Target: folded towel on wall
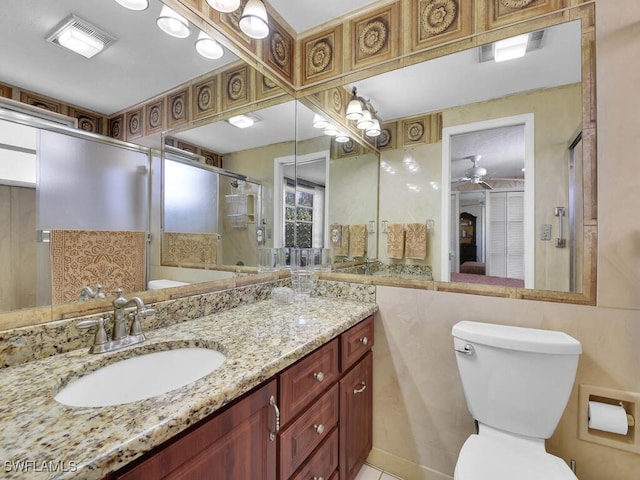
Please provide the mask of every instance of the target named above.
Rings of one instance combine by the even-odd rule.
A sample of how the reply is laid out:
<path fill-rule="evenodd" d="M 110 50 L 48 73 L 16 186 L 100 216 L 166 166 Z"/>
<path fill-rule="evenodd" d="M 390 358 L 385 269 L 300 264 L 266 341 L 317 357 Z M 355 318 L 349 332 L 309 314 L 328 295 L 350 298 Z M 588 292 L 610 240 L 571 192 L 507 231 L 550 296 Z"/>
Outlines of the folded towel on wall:
<path fill-rule="evenodd" d="M 121 287 L 125 292 L 145 291 L 146 255 L 146 232 L 138 231 L 55 230 L 51 230 L 50 241 L 50 250 L 52 285 L 52 304 L 59 304 L 77 300 L 83 287 L 101 284 L 105 292 L 111 292 Z"/>
<path fill-rule="evenodd" d="M 417 259 L 425 259 L 427 251 L 427 231 L 426 224 L 422 223 L 411 223 L 407 225 L 405 251 L 406 258 Z"/>
<path fill-rule="evenodd" d="M 345 225 L 333 224 L 330 228 L 330 233 L 334 256 L 349 256 L 349 247 L 350 241 L 349 230 L 349 226 Z"/>
<path fill-rule="evenodd" d="M 388 258 L 399 259 L 403 258 L 404 254 L 405 233 L 404 228 L 404 224 L 387 224 L 387 245 L 386 249 Z"/>
<path fill-rule="evenodd" d="M 350 250 L 351 257 L 364 257 L 366 253 L 367 241 L 367 230 L 366 225 L 362 224 L 355 224 L 349 226 L 350 236 L 350 244 L 351 252 Z"/>
<path fill-rule="evenodd" d="M 161 264 L 165 266 L 173 266 L 205 269 L 217 265 L 217 260 L 219 235 L 216 233 L 194 233 L 172 232 L 164 232 L 162 237 L 161 256 Z"/>

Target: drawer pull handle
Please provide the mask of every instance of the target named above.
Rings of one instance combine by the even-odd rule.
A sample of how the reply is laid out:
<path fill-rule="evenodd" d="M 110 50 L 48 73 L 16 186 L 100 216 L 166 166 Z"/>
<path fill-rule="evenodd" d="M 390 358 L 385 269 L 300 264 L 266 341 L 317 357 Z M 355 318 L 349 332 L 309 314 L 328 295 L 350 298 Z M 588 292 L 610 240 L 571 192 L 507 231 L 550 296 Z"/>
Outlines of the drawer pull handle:
<path fill-rule="evenodd" d="M 269 401 L 269 405 L 274 408 L 275 414 L 275 432 L 269 432 L 269 438 L 270 442 L 275 440 L 280 429 L 280 412 L 275 400 L 274 396 L 271 396 Z"/>
<path fill-rule="evenodd" d="M 314 378 L 317 382 L 321 382 L 323 381 L 325 377 L 323 373 L 324 372 L 316 372 L 318 373 L 314 373 Z"/>
<path fill-rule="evenodd" d="M 364 380 L 361 383 L 361 387 L 353 390 L 354 395 L 357 394 L 364 392 L 366 388 L 366 384 Z"/>
<path fill-rule="evenodd" d="M 315 476 L 314 475 L 313 480 L 324 480 L 324 477 L 320 476 L 320 477 Z"/>
<path fill-rule="evenodd" d="M 362 338 L 361 337 L 360 341 L 364 346 L 368 345 L 369 341 L 367 337 L 366 336 Z"/>
<path fill-rule="evenodd" d="M 323 424 L 314 424 L 314 429 L 318 435 L 321 435 L 324 431 L 325 428 Z"/>

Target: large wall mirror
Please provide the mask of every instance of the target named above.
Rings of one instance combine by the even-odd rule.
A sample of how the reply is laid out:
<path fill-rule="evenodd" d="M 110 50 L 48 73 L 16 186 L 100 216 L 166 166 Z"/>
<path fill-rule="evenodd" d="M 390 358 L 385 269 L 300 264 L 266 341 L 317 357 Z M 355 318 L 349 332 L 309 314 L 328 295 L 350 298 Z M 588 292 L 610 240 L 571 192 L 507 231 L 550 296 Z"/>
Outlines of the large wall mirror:
<path fill-rule="evenodd" d="M 594 238 L 585 221 L 584 201 L 592 205 L 591 185 L 583 185 L 583 171 L 590 171 L 595 164 L 594 151 L 584 152 L 581 145 L 584 112 L 590 108 L 592 87 L 583 83 L 583 53 L 590 50 L 582 35 L 580 19 L 542 28 L 538 22 L 525 36 L 522 27 L 517 33 L 525 42 L 523 56 L 506 61 L 495 61 L 496 43 L 490 43 L 349 83 L 346 89 L 357 88 L 357 94 L 369 101 L 383 122 L 383 134 L 376 139 L 380 153 L 378 261 L 384 267 L 379 275 L 388 276 L 390 270 L 400 279 L 434 281 L 433 288 L 474 293 L 593 302 L 593 272 Z M 376 269 L 366 269 L 375 282 Z M 415 255 L 415 238 L 420 248 Z"/>
<path fill-rule="evenodd" d="M 386 65 L 345 77 L 343 88 L 347 96 L 352 87 L 371 102 L 384 124 L 383 135 L 372 140 L 378 148 L 369 150 L 357 141 L 336 142 L 314 126 L 319 88 L 307 98 L 282 97 L 237 110 L 254 118 L 254 127 L 241 130 L 222 118 L 209 125 L 203 118 L 190 126 L 151 132 L 134 141 L 156 151 L 132 171 L 134 199 L 150 203 L 146 232 L 151 233 L 146 279 L 190 283 L 254 273 L 259 246 L 307 245 L 332 247 L 339 271 L 376 278 L 387 277 L 432 282 L 428 288 L 589 303 L 594 302 L 596 241 L 593 184 L 583 184 L 582 178 L 595 178 L 594 124 L 586 126 L 595 91 L 580 66 L 592 68 L 593 51 L 578 21 L 563 23 L 555 16 L 548 27 L 540 20 L 515 26 L 513 35 L 531 31 L 538 45 L 521 58 L 499 63 L 479 57 L 492 53 L 491 39 L 514 36 L 504 32 L 477 37 L 488 48 L 476 47 L 467 50 L 421 62 L 410 56 L 404 62 L 406 68 L 388 71 Z M 207 73 L 241 62 L 227 49 L 220 60 L 203 60 L 194 51 L 195 34 L 177 41 L 160 32 L 155 23 L 163 4 L 156 0 L 143 12 L 131 12 L 114 3 L 97 0 L 29 1 L 12 0 L 3 6 L 0 34 L 6 47 L 0 54 L 0 63 L 14 66 L 0 74 L 0 82 L 109 116 Z M 180 207 L 166 197 L 181 191 L 168 189 L 165 161 L 210 186 L 216 214 L 207 219 L 218 227 L 170 224 L 180 217 Z M 86 59 L 43 40 L 70 13 L 93 22 L 118 39 L 94 59 Z M 197 265 L 170 257 L 168 233 L 211 235 L 206 241 L 216 241 L 216 258 Z M 202 158 L 174 148 L 181 141 L 224 156 L 224 168 L 206 166 Z M 391 242 L 417 227 L 417 255 L 392 249 Z M 502 228 L 519 232 L 521 243 L 497 234 L 500 215 L 507 218 Z M 36 218 L 34 205 L 9 214 L 17 218 Z M 505 286 L 480 277 L 504 278 L 521 282 Z M 146 175 L 150 196 L 134 184 Z M 23 304 L 0 308 L 4 312 L 33 307 Z M 582 147 L 580 130 L 589 127 L 586 144 Z M 239 198 L 243 209 L 235 212 L 232 198 Z M 244 222 L 233 224 L 236 213 Z"/>

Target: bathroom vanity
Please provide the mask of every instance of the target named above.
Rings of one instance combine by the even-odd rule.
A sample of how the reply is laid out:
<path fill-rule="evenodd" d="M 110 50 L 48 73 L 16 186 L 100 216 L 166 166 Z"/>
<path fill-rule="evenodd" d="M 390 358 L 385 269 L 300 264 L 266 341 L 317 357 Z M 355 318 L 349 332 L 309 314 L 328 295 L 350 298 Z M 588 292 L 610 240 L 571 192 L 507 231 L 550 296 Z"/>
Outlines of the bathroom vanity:
<path fill-rule="evenodd" d="M 148 332 L 143 351 L 196 346 L 219 349 L 227 358 L 216 371 L 182 388 L 155 397 L 128 404 L 91 408 L 66 407 L 52 398 L 69 381 L 136 352 L 132 349 L 92 356 L 84 349 L 0 370 L 1 398 L 4 413 L 0 418 L 0 454 L 5 461 L 66 461 L 67 471 L 33 474 L 33 478 L 133 479 L 140 478 L 198 478 L 198 471 L 207 478 L 296 479 L 306 478 L 353 479 L 372 447 L 372 359 L 374 303 L 328 298 L 312 298 L 305 303 L 278 307 L 266 300 Z M 22 472 L 8 471 L 7 478 L 21 478 Z M 12 394 L 8 391 L 11 384 L 24 386 Z"/>

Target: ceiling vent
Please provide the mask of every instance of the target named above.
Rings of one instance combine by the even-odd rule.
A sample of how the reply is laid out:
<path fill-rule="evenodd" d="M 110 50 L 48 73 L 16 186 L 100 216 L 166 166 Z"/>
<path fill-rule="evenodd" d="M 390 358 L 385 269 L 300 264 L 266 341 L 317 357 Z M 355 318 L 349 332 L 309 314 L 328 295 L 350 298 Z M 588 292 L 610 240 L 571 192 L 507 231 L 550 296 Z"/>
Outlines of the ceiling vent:
<path fill-rule="evenodd" d="M 107 48 L 117 40 L 115 37 L 107 33 L 89 22 L 71 14 L 57 25 L 48 35 L 45 39 L 49 42 L 59 46 L 73 51 L 88 58 L 90 58 Z"/>

